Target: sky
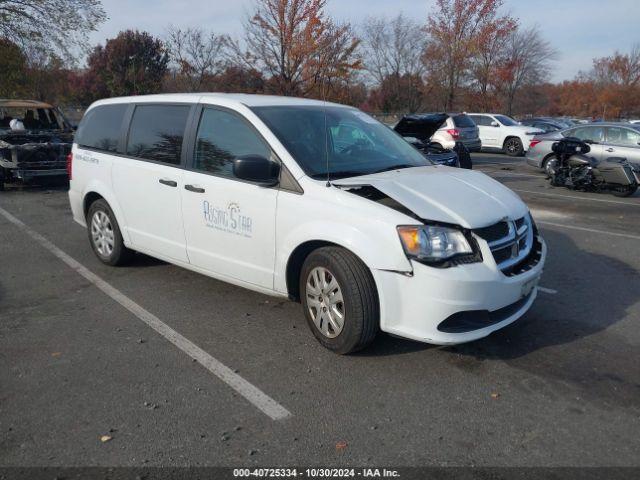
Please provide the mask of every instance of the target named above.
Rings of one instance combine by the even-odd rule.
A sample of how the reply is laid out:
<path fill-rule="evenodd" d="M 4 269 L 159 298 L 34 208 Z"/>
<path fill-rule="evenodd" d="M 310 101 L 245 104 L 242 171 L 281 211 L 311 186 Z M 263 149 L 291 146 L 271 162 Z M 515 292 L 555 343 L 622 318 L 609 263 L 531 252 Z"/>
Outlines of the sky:
<path fill-rule="evenodd" d="M 640 0 L 504 0 L 503 11 L 519 19 L 521 25 L 527 27 L 537 25 L 544 36 L 559 52 L 550 81 L 560 81 L 574 78 L 579 71 L 587 71 L 592 67 L 592 58 L 610 55 L 615 51 L 628 52 L 633 44 L 640 43 L 640 30 L 637 23 L 640 18 Z M 199 27 L 219 33 L 225 33 L 237 38 L 241 38 L 243 21 L 252 10 L 253 0 L 194 0 L 184 1 L 156 0 L 152 1 L 132 0 L 101 0 L 109 18 L 90 38 L 91 44 L 104 43 L 106 39 L 115 37 L 119 31 L 129 29 L 145 30 L 156 36 L 164 37 L 169 24 L 181 27 Z M 327 11 L 334 19 L 357 26 L 368 16 L 394 17 L 401 12 L 422 22 L 434 7 L 436 0 L 327 0 Z"/>

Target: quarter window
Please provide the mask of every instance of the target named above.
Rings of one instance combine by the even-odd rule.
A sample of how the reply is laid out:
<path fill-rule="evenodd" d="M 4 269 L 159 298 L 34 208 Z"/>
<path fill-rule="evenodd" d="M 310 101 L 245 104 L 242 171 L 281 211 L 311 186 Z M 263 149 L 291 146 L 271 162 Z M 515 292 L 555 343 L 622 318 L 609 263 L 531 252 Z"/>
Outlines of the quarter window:
<path fill-rule="evenodd" d="M 175 165 L 179 165 L 181 161 L 181 154 L 183 138 L 190 107 L 185 105 L 138 105 L 135 110 L 130 128 L 127 146 L 127 154 L 140 158 Z"/>
<path fill-rule="evenodd" d="M 113 105 L 102 105 L 89 110 L 82 120 L 75 135 L 75 142 L 81 146 L 109 152 L 117 152 L 122 124 L 123 118 L 128 106 L 127 104 L 115 104 Z"/>
<path fill-rule="evenodd" d="M 194 164 L 194 169 L 224 176 L 233 177 L 233 159 L 247 155 L 257 155 L 267 158 L 271 158 L 271 150 L 252 128 L 239 115 L 229 112 L 205 107 L 202 114 L 197 134 Z"/>

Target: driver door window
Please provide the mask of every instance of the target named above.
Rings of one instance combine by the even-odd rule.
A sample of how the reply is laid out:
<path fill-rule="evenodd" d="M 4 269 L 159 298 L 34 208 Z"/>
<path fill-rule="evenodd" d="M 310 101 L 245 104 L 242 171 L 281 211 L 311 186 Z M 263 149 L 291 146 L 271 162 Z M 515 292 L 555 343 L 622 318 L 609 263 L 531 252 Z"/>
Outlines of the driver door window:
<path fill-rule="evenodd" d="M 257 155 L 267 158 L 271 158 L 271 150 L 251 127 L 236 114 L 222 110 L 205 108 L 202 113 L 196 140 L 193 169 L 227 177 L 234 177 L 233 170 L 233 160 L 239 157 L 247 155 Z"/>

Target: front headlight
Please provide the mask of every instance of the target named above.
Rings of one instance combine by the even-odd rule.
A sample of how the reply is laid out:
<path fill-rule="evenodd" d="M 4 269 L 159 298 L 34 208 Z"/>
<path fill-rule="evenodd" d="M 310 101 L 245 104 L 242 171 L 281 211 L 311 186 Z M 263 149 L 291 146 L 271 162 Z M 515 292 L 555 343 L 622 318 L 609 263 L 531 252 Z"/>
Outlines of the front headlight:
<path fill-rule="evenodd" d="M 474 251 L 470 243 L 465 235 L 461 230 L 454 228 L 436 225 L 423 225 L 419 226 L 401 226 L 397 227 L 398 232 L 406 254 L 409 258 L 413 258 L 424 263 L 441 263 L 458 256 L 468 255 L 472 255 Z"/>

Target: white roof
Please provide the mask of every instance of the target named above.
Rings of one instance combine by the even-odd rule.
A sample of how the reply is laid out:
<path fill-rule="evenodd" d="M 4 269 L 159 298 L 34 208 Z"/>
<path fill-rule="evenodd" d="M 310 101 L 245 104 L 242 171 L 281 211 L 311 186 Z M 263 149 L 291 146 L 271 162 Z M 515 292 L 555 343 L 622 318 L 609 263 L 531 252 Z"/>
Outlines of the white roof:
<path fill-rule="evenodd" d="M 94 105 L 118 103 L 176 102 L 186 102 L 195 103 L 201 101 L 206 103 L 209 99 L 213 104 L 217 99 L 226 104 L 232 102 L 249 107 L 260 106 L 288 106 L 297 105 L 320 106 L 345 106 L 339 104 L 310 99 L 293 97 L 255 94 L 222 93 L 186 93 L 166 94 L 146 95 L 123 97 L 118 97 L 96 101 Z"/>

